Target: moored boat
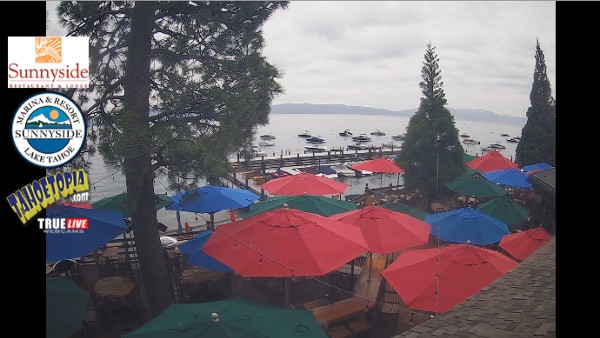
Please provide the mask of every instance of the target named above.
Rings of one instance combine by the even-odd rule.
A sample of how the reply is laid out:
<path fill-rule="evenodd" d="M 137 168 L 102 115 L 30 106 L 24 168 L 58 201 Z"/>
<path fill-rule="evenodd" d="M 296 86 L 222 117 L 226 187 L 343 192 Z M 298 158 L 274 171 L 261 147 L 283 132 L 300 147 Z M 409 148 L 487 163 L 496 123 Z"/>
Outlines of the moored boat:
<path fill-rule="evenodd" d="M 505 149 L 507 148 L 503 145 L 499 143 L 493 143 L 489 145 L 489 148 L 496 149 Z"/>
<path fill-rule="evenodd" d="M 378 136 L 385 136 L 386 134 L 386 133 L 381 131 L 377 129 L 377 130 L 374 131 L 370 133 L 371 135 Z"/>
<path fill-rule="evenodd" d="M 308 130 L 304 130 L 303 132 L 298 134 L 297 136 L 300 137 L 304 138 L 308 138 L 312 137 L 312 136 Z"/>
<path fill-rule="evenodd" d="M 462 138 L 470 138 L 470 135 L 469 135 L 465 133 L 461 133 L 459 136 Z"/>
<path fill-rule="evenodd" d="M 265 135 L 261 135 L 260 138 L 264 140 L 272 140 L 277 138 L 273 135 L 269 134 L 263 134 Z"/>
<path fill-rule="evenodd" d="M 351 132 L 347 129 L 346 128 L 343 132 L 339 132 L 339 135 L 341 136 L 348 137 L 346 136 L 351 136 L 354 134 Z"/>
<path fill-rule="evenodd" d="M 404 134 L 398 134 L 400 135 L 395 135 L 391 137 L 393 140 L 398 141 L 404 140 L 405 136 Z"/>
<path fill-rule="evenodd" d="M 306 139 L 307 142 L 315 144 L 324 143 L 325 141 L 324 139 L 318 136 L 311 136 L 311 137 Z"/>
<path fill-rule="evenodd" d="M 356 142 L 370 142 L 372 139 L 368 136 L 365 134 L 359 134 L 361 135 L 351 137 L 353 138 L 351 139 Z"/>
<path fill-rule="evenodd" d="M 476 145 L 476 144 L 480 144 L 480 142 L 470 138 L 466 138 L 461 141 L 465 144 Z"/>
<path fill-rule="evenodd" d="M 324 152 L 328 151 L 328 148 L 324 146 L 304 146 L 304 148 L 306 151 L 319 153 L 320 152 Z"/>

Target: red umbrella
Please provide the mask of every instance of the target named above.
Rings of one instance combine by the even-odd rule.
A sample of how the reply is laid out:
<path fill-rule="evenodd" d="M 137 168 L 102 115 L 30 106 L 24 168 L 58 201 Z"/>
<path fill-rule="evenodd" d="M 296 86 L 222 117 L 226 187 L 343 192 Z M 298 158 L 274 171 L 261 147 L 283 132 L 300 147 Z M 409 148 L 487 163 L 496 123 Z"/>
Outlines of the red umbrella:
<path fill-rule="evenodd" d="M 280 277 L 303 276 L 322 276 L 368 251 L 366 242 L 356 227 L 318 215 L 294 209 L 284 208 L 271 210 L 243 220 L 218 226 L 213 234 L 203 248 L 204 252 L 230 267 L 238 274 L 244 277 Z"/>
<path fill-rule="evenodd" d="M 281 177 L 279 178 L 273 179 L 261 185 L 260 187 L 271 194 L 280 195 L 301 195 L 305 194 L 310 195 L 319 195 L 342 194 L 349 186 L 348 184 L 342 183 L 329 178 L 307 173 L 301 173 L 294 175 Z"/>
<path fill-rule="evenodd" d="M 354 210 L 330 216 L 329 218 L 335 220 L 354 225 L 361 230 L 370 251 L 375 253 L 386 254 L 428 243 L 431 226 L 427 223 L 404 213 L 397 212 L 378 206 L 368 206 L 362 209 Z"/>
<path fill-rule="evenodd" d="M 531 229 L 510 234 L 503 236 L 502 240 L 500 241 L 499 246 L 515 258 L 521 261 L 523 260 L 536 251 L 551 239 L 551 235 L 541 227 Z"/>
<path fill-rule="evenodd" d="M 66 206 L 71 207 L 86 209 L 93 209 L 93 206 L 88 202 L 73 202 L 62 201 L 54 203 L 57 205 L 62 205 Z"/>
<path fill-rule="evenodd" d="M 376 173 L 402 173 L 405 171 L 397 165 L 394 161 L 382 157 L 377 159 L 360 162 L 352 165 L 352 169 L 359 170 L 365 170 L 370 171 Z"/>
<path fill-rule="evenodd" d="M 492 171 L 512 168 L 519 170 L 519 168 L 517 164 L 504 157 L 500 152 L 495 150 L 490 152 L 483 156 L 473 159 L 465 164 L 470 168 L 482 172 L 486 173 Z"/>
<path fill-rule="evenodd" d="M 498 251 L 490 250 L 468 244 L 453 244 L 444 247 L 404 252 L 386 269 L 382 273 L 383 277 L 392 285 L 408 307 L 414 309 L 438 313 L 442 313 L 457 305 L 518 265 L 518 263 Z"/>

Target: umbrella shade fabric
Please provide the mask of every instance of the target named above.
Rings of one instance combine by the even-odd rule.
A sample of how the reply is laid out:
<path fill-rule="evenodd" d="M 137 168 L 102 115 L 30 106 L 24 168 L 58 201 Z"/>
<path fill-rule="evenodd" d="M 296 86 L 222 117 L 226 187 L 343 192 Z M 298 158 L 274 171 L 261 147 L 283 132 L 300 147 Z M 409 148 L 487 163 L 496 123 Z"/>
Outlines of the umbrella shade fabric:
<path fill-rule="evenodd" d="M 323 196 L 309 195 L 295 195 L 291 196 L 279 196 L 271 198 L 265 201 L 252 204 L 248 207 L 249 212 L 246 214 L 246 218 L 271 210 L 282 208 L 286 206 L 290 208 L 305 211 L 327 217 L 336 214 L 357 209 L 356 204 L 350 201 L 345 201 Z"/>
<path fill-rule="evenodd" d="M 87 209 L 93 209 L 93 205 L 88 202 L 75 202 L 59 201 L 61 202 L 56 202 L 55 205 L 62 205 L 72 207 Z"/>
<path fill-rule="evenodd" d="M 121 213 L 117 211 L 112 211 L 78 208 L 59 205 L 53 205 L 46 210 L 46 218 L 83 218 L 88 219 L 88 228 L 79 233 L 70 232 L 65 229 L 51 230 L 46 231 L 46 262 L 53 262 L 87 255 L 118 236 L 126 232 L 127 229 Z"/>
<path fill-rule="evenodd" d="M 205 253 L 202 249 L 213 233 L 212 231 L 204 231 L 192 239 L 178 246 L 181 253 L 189 255 L 187 261 L 188 264 L 196 266 L 215 271 L 227 272 L 232 271 L 229 267 Z"/>
<path fill-rule="evenodd" d="M 478 292 L 483 288 L 518 265 L 518 263 L 498 251 L 490 250 L 467 244 L 453 244 L 439 248 L 404 251 L 391 265 L 382 272 L 383 277 L 390 283 L 409 308 L 439 313 L 443 313 Z M 438 279 L 436 282 L 436 274 L 438 274 Z"/>
<path fill-rule="evenodd" d="M 69 279 L 62 277 L 46 277 L 46 337 L 51 338 L 63 338 L 67 337 L 81 329 L 86 308 L 90 298 L 90 294 L 81 289 Z"/>
<path fill-rule="evenodd" d="M 102 210 L 106 210 L 117 211 L 121 212 L 124 218 L 127 218 L 132 216 L 131 206 L 132 202 L 129 198 L 127 193 L 122 193 L 117 195 L 107 197 L 92 203 L 94 209 Z M 155 200 L 155 210 L 158 210 L 167 206 L 173 203 L 173 202 L 167 195 L 163 194 L 155 194 L 154 198 Z"/>
<path fill-rule="evenodd" d="M 420 220 L 424 220 L 429 213 L 422 210 L 401 202 L 390 203 L 382 204 L 381 207 L 394 211 L 410 215 Z"/>
<path fill-rule="evenodd" d="M 533 164 L 526 166 L 522 167 L 521 170 L 527 174 L 530 174 L 534 172 L 541 171 L 553 168 L 555 168 L 549 164 L 542 162 L 540 163 Z"/>
<path fill-rule="evenodd" d="M 418 219 L 406 214 L 397 212 L 377 206 L 366 206 L 368 207 L 331 216 L 329 218 L 353 225 L 360 229 L 366 241 L 370 251 L 379 254 L 387 254 L 421 245 L 428 243 L 430 233 L 431 229 L 430 225 Z"/>
<path fill-rule="evenodd" d="M 474 244 L 485 245 L 499 242 L 503 236 L 509 233 L 508 225 L 500 220 L 475 209 L 469 208 L 461 208 L 429 215 L 424 220 L 431 225 L 431 234 L 447 242 L 462 243 L 466 243 L 469 241 Z"/>
<path fill-rule="evenodd" d="M 304 276 L 322 276 L 368 251 L 366 242 L 359 229 L 353 226 L 318 215 L 294 209 L 285 208 L 272 210 L 237 222 L 219 225 L 202 250 L 233 269 L 239 275 L 246 277 L 281 277 Z"/>
<path fill-rule="evenodd" d="M 465 176 L 464 176 L 446 183 L 444 185 L 453 192 L 459 194 L 483 198 L 504 196 L 506 192 L 503 188 L 494 183 L 477 173 Z"/>
<path fill-rule="evenodd" d="M 485 155 L 474 159 L 465 164 L 472 169 L 477 170 L 483 172 L 487 172 L 491 171 L 504 169 L 513 168 L 518 170 L 519 168 L 517 164 L 504 157 L 501 153 L 496 150 L 489 152 Z"/>
<path fill-rule="evenodd" d="M 528 180 L 528 175 L 524 172 L 520 170 L 512 168 L 504 169 L 492 171 L 482 174 L 485 178 L 497 184 L 498 184 L 520 188 L 532 188 L 533 186 Z"/>
<path fill-rule="evenodd" d="M 302 173 L 294 175 L 286 176 L 270 180 L 259 187 L 270 193 L 276 195 L 327 195 L 340 194 L 347 190 L 349 185 L 329 178 L 307 173 Z"/>
<path fill-rule="evenodd" d="M 553 237 L 541 227 L 538 227 L 507 235 L 504 236 L 499 244 L 499 246 L 507 252 L 513 257 L 521 261 L 523 260 L 536 251 Z"/>
<path fill-rule="evenodd" d="M 261 197 L 248 190 L 242 189 L 207 185 L 203 187 L 178 193 L 171 197 L 174 203 L 165 208 L 168 210 L 178 210 L 199 213 L 214 213 L 223 210 L 245 208 Z"/>
<path fill-rule="evenodd" d="M 477 157 L 463 152 L 462 157 L 463 155 L 463 162 L 466 163 L 476 158 L 477 158 Z"/>
<path fill-rule="evenodd" d="M 374 173 L 402 173 L 405 171 L 397 165 L 394 161 L 382 157 L 377 159 L 360 162 L 355 164 L 351 166 L 352 169 L 359 170 L 363 170 L 370 171 Z"/>
<path fill-rule="evenodd" d="M 504 198 L 498 198 L 491 201 L 480 204 L 476 209 L 498 219 L 508 224 L 519 224 L 529 220 L 529 212 L 525 209 L 510 199 L 502 197 Z"/>
<path fill-rule="evenodd" d="M 231 298 L 224 300 L 192 304 L 172 304 L 159 315 L 143 326 L 121 337 L 124 338 L 188 338 L 199 337 L 222 338 L 286 337 L 309 337 L 324 338 L 328 337 L 316 320 L 312 313 L 306 310 L 289 309 L 277 307 L 252 301 L 242 298 Z M 215 312 L 217 320 L 212 318 Z"/>

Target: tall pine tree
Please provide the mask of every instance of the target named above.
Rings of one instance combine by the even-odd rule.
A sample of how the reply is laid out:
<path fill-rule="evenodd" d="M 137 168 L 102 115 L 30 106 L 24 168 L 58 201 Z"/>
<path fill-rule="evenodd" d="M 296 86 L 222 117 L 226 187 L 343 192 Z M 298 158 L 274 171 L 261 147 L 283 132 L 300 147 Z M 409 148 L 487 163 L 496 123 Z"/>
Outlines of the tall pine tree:
<path fill-rule="evenodd" d="M 522 130 L 521 139 L 516 149 L 516 163 L 522 167 L 532 164 L 544 162 L 554 166 L 556 165 L 556 104 L 555 100 L 552 96 L 550 83 L 548 79 L 545 62 L 544 54 L 540 46 L 539 41 L 536 41 L 535 67 L 532 88 L 530 94 L 530 101 L 531 105 L 528 109 L 526 115 L 528 120 Z"/>
<path fill-rule="evenodd" d="M 430 42 L 427 47 L 421 72 L 423 81 L 418 84 L 423 93 L 418 111 L 410 118 L 405 137 L 400 153 L 399 165 L 405 170 L 404 177 L 404 184 L 407 189 L 416 190 L 426 199 L 428 207 L 433 199 L 437 197 L 440 192 L 440 184 L 460 177 L 465 171 L 463 160 L 463 148 L 459 141 L 458 133 L 453 116 L 445 106 L 447 102 L 443 88 L 443 84 L 439 67 L 439 59 Z"/>

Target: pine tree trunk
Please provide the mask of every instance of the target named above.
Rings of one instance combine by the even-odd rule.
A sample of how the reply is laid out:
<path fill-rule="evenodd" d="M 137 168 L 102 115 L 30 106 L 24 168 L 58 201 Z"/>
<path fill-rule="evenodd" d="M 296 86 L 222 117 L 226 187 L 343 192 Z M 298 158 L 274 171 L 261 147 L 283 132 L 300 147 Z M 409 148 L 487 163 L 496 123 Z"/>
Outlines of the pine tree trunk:
<path fill-rule="evenodd" d="M 132 203 L 132 224 L 144 287 L 153 314 L 157 315 L 173 302 L 173 296 L 169 273 L 158 233 L 153 184 L 154 174 L 151 163 L 151 149 L 150 132 L 147 120 L 149 112 L 150 74 L 150 62 L 151 40 L 154 20 L 155 2 L 137 2 L 133 10 L 124 83 L 125 109 L 122 125 L 125 143 L 131 148 L 125 150 L 125 159 L 124 163 L 127 191 Z"/>

